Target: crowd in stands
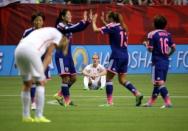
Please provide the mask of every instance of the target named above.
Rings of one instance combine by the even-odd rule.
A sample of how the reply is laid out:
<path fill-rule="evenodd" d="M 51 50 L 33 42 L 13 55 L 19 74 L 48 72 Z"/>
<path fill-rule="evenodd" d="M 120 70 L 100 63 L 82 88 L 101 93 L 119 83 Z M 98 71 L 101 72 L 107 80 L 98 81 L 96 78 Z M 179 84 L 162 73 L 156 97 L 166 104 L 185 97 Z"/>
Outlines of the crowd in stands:
<path fill-rule="evenodd" d="M 0 3 L 0 7 L 3 6 L 8 5 L 8 4 L 17 2 L 18 3 L 44 3 L 59 4 L 57 3 L 66 4 L 85 4 L 102 3 L 114 3 L 118 5 L 126 5 L 124 4 L 131 5 L 150 5 L 148 6 L 153 5 L 188 5 L 188 0 L 7 0 L 9 1 L 5 0 L 1 0 Z"/>

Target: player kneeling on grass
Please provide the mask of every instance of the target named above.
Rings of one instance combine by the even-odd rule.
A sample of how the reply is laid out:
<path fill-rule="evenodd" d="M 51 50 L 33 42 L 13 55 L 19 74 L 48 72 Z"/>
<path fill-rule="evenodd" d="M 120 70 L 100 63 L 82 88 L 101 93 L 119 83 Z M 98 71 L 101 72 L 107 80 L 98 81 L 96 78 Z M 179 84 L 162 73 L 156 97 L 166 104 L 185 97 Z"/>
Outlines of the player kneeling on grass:
<path fill-rule="evenodd" d="M 105 87 L 106 81 L 106 69 L 100 64 L 99 63 L 99 56 L 96 54 L 94 54 L 92 58 L 93 62 L 93 63 L 88 65 L 84 68 L 82 74 L 83 72 L 84 78 L 84 89 L 87 90 L 92 90 L 103 89 Z"/>
<path fill-rule="evenodd" d="M 172 106 L 171 101 L 169 96 L 168 91 L 165 85 L 169 64 L 169 56 L 172 55 L 175 50 L 175 45 L 172 40 L 171 35 L 171 34 L 164 29 L 166 27 L 167 23 L 166 17 L 159 15 L 154 18 L 154 24 L 155 30 L 151 31 L 148 35 L 148 40 L 143 43 L 146 47 L 147 47 L 148 51 L 152 53 L 152 68 L 153 86 L 153 90 L 152 95 L 148 102 L 142 106 L 149 107 L 150 107 L 153 105 L 159 94 L 161 94 L 165 104 L 160 108 L 167 108 Z"/>
<path fill-rule="evenodd" d="M 49 27 L 45 27 L 34 31 L 24 38 L 22 39 L 18 45 L 15 50 L 15 56 L 16 64 L 19 70 L 22 77 L 23 83 L 23 87 L 21 93 L 22 106 L 23 110 L 22 112 L 23 118 L 23 122 L 51 122 L 51 121 L 44 117 L 43 114 L 44 105 L 45 97 L 45 88 L 44 86 L 46 82 L 46 77 L 45 79 L 44 71 L 47 67 L 51 61 L 52 56 L 54 48 L 60 48 L 65 51 L 64 52 L 66 55 L 67 51 L 67 46 L 68 42 L 67 38 L 62 35 L 56 28 Z M 33 119 L 30 115 L 30 101 L 31 103 L 30 90 L 34 81 L 36 84 L 36 103 L 35 118 Z M 46 54 L 43 62 L 42 63 L 41 57 L 46 51 Z"/>

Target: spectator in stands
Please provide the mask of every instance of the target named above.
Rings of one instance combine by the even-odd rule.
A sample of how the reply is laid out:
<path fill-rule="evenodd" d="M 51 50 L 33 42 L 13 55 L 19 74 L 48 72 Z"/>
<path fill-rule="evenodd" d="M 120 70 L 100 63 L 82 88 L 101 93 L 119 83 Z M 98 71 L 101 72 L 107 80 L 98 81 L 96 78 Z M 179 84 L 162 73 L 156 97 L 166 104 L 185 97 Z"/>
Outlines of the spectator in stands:
<path fill-rule="evenodd" d="M 92 57 L 92 59 L 93 63 L 88 65 L 84 68 L 82 74 L 83 72 L 84 78 L 84 89 L 87 90 L 96 90 L 100 88 L 101 89 L 103 89 L 105 87 L 106 81 L 106 71 L 105 67 L 100 64 L 99 63 L 99 56 L 96 54 L 95 53 Z"/>

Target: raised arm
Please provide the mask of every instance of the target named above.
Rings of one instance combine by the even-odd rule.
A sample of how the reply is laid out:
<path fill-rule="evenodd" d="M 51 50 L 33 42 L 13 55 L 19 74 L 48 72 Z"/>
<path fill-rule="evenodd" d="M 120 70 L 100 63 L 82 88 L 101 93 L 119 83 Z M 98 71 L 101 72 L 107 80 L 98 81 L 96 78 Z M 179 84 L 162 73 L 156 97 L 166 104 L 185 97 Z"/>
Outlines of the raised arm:
<path fill-rule="evenodd" d="M 73 24 L 69 26 L 62 24 L 64 23 L 59 23 L 57 26 L 58 30 L 62 32 L 63 34 L 68 33 L 73 33 L 82 31 L 87 28 L 90 23 L 90 19 L 89 21 L 87 14 L 87 11 L 84 11 L 83 18 L 84 19 L 79 22 L 75 24 Z"/>
<path fill-rule="evenodd" d="M 94 32 L 100 32 L 100 28 L 97 27 L 96 22 L 98 16 L 99 15 L 95 14 L 92 19 L 92 27 Z"/>

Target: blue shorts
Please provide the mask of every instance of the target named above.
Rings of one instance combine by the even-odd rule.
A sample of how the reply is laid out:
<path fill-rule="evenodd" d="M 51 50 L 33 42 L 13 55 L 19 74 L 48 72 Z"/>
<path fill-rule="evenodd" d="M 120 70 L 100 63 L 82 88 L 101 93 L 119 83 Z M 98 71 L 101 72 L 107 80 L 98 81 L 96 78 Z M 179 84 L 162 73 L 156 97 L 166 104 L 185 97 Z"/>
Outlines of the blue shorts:
<path fill-rule="evenodd" d="M 55 56 L 55 60 L 57 68 L 59 75 L 72 75 L 76 74 L 76 72 L 72 56 L 66 55 L 68 56 L 64 56 L 63 53 L 56 52 Z"/>
<path fill-rule="evenodd" d="M 110 58 L 108 68 L 107 66 L 107 70 L 113 73 L 123 74 L 127 73 L 128 63 L 128 58 Z"/>
<path fill-rule="evenodd" d="M 165 66 L 165 65 L 161 68 L 160 69 L 161 65 L 159 67 L 158 64 L 155 65 L 153 65 L 152 68 L 152 77 L 153 83 L 158 82 L 165 82 L 167 77 L 168 69 L 168 67 L 164 68 Z"/>

